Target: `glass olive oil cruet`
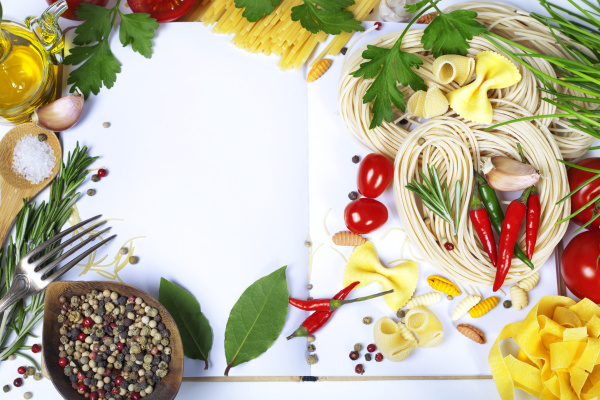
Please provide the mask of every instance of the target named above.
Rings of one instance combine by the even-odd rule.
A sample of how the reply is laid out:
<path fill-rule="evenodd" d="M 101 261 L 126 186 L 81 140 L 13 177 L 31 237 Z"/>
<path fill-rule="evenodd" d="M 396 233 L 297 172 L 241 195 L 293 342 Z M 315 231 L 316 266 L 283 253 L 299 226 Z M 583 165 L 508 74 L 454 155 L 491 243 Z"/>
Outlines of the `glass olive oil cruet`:
<path fill-rule="evenodd" d="M 66 0 L 61 0 L 52 5 L 39 17 L 29 17 L 22 23 L 2 19 L 2 7 L 0 3 L 0 122 L 16 124 L 29 121 L 32 111 L 54 100 L 57 88 L 56 79 L 57 74 L 56 65 L 61 64 L 64 44 L 62 32 L 57 22 L 58 18 L 67 8 Z"/>

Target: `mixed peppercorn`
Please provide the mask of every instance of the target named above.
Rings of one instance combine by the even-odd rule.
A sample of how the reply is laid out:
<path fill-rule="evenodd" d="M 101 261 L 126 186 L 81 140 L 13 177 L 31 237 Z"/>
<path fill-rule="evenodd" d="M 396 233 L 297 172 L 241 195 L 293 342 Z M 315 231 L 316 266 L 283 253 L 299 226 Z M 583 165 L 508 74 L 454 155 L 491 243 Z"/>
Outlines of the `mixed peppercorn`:
<path fill-rule="evenodd" d="M 137 400 L 153 392 L 154 386 L 168 374 L 171 350 L 169 339 L 170 333 L 166 328 L 157 309 L 150 307 L 139 297 L 126 297 L 107 290 L 101 292 L 94 290 L 84 296 L 60 297 L 61 313 L 58 317 L 60 326 L 59 366 L 64 367 L 64 373 L 70 380 L 74 389 L 91 400 L 103 399 L 120 400 L 130 399 Z"/>

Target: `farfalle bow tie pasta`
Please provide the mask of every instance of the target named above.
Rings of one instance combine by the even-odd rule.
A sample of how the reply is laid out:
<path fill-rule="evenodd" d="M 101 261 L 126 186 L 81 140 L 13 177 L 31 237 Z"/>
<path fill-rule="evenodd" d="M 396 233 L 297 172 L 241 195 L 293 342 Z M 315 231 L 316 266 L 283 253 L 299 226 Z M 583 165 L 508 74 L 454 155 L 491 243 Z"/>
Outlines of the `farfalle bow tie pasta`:
<path fill-rule="evenodd" d="M 416 288 L 418 277 L 418 267 L 416 263 L 412 261 L 407 261 L 391 268 L 384 267 L 379 260 L 376 250 L 371 242 L 366 242 L 355 249 L 349 258 L 344 273 L 344 286 L 356 281 L 362 282 L 357 288 L 366 286 L 373 282 L 381 283 L 383 291 L 394 289 L 393 293 L 384 296 L 385 301 L 392 310 L 396 311 L 405 305 L 412 296 Z"/>
<path fill-rule="evenodd" d="M 528 314 L 523 322 L 513 323 L 504 327 L 489 354 L 490 367 L 501 398 L 505 400 L 514 399 L 514 389 L 519 388 L 541 399 L 596 400 L 600 399 L 600 307 L 587 298 L 577 303 L 570 298 L 559 296 L 545 296 L 538 302 Z M 520 348 L 517 358 L 510 354 L 503 355 L 499 343 L 508 338 L 512 338 Z"/>
<path fill-rule="evenodd" d="M 488 124 L 492 122 L 493 114 L 493 110 L 487 94 L 488 90 L 493 89 L 500 89 L 512 86 L 521 80 L 521 75 L 515 65 L 507 58 L 499 54 L 492 51 L 482 51 L 476 55 L 476 79 L 471 84 L 455 90 L 447 94 L 450 105 L 460 116 L 475 122 L 484 123 Z"/>

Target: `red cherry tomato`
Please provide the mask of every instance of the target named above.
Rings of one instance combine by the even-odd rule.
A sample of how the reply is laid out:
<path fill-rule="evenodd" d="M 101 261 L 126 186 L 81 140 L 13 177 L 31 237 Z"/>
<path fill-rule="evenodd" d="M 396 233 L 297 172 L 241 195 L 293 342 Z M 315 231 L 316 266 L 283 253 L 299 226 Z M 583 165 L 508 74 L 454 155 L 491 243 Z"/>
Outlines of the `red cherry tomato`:
<path fill-rule="evenodd" d="M 371 153 L 364 157 L 359 167 L 358 174 L 358 189 L 359 193 L 368 198 L 375 198 L 381 195 L 385 190 L 391 181 L 393 176 L 393 165 L 385 156 L 378 154 Z"/>
<path fill-rule="evenodd" d="M 148 13 L 151 17 L 156 19 L 159 22 L 169 22 L 177 19 L 185 15 L 193 6 L 196 0 L 127 0 L 127 2 L 133 12 Z"/>
<path fill-rule="evenodd" d="M 104 7 L 106 6 L 109 0 L 67 0 L 68 9 L 64 12 L 61 16 L 68 19 L 76 21 L 80 21 L 76 14 L 76 10 L 80 3 L 88 3 Z M 59 0 L 46 0 L 47 4 L 51 5 Z"/>
<path fill-rule="evenodd" d="M 579 209 L 600 195 L 600 177 L 587 184 L 572 196 L 572 204 L 571 208 L 573 212 Z M 574 190 L 586 181 L 596 175 L 596 173 L 580 170 L 572 167 L 568 172 L 568 177 L 570 189 Z M 577 225 L 583 225 L 591 219 L 595 206 L 600 211 L 600 199 L 596 203 L 591 205 L 572 219 Z M 588 158 L 577 163 L 577 165 L 591 169 L 600 170 L 600 158 Z M 600 226 L 600 218 L 597 218 L 586 228 L 591 229 L 598 229 Z"/>
<path fill-rule="evenodd" d="M 580 298 L 586 297 L 595 303 L 600 303 L 600 292 L 598 289 L 600 286 L 600 235 L 598 231 L 586 231 L 575 236 L 568 244 L 562 256 L 562 276 L 566 285 L 570 291 Z"/>
<path fill-rule="evenodd" d="M 364 234 L 372 232 L 382 226 L 388 220 L 388 212 L 386 207 L 380 202 L 376 200 L 368 198 L 360 198 L 349 203 L 345 209 L 344 216 L 346 225 L 349 230 L 355 233 Z"/>

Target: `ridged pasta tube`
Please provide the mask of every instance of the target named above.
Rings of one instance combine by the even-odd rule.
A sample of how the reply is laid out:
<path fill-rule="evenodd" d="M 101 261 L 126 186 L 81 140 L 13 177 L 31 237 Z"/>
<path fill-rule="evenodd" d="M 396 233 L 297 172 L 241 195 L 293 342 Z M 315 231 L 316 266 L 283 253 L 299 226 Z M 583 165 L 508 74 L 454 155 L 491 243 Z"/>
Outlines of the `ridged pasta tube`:
<path fill-rule="evenodd" d="M 432 275 L 427 278 L 427 282 L 433 289 L 452 296 L 457 296 L 461 293 L 459 288 L 453 283 L 447 279 L 436 275 Z"/>
<path fill-rule="evenodd" d="M 451 320 L 455 321 L 459 319 L 463 316 L 470 311 L 471 308 L 481 301 L 481 297 L 474 295 L 468 295 L 462 300 L 458 304 L 453 311 L 451 315 Z"/>
<path fill-rule="evenodd" d="M 374 327 L 374 340 L 378 349 L 386 359 L 396 362 L 400 362 L 407 358 L 410 354 L 418 345 L 417 341 L 413 334 L 409 331 L 405 325 L 401 323 L 397 323 L 388 317 L 383 317 L 377 321 Z"/>
<path fill-rule="evenodd" d="M 540 277 L 539 272 L 536 271 L 535 273 L 524 279 L 518 282 L 517 286 L 526 291 L 530 291 L 531 290 L 538 284 Z"/>
<path fill-rule="evenodd" d="M 478 318 L 489 312 L 492 309 L 499 303 L 499 297 L 493 296 L 483 300 L 474 306 L 469 312 L 470 316 L 473 318 Z"/>
<path fill-rule="evenodd" d="M 419 346 L 424 347 L 434 347 L 439 345 L 443 341 L 444 335 L 443 327 L 437 316 L 431 311 L 425 307 L 419 306 L 409 310 L 405 317 L 405 323 L 407 328 L 417 334 Z"/>
<path fill-rule="evenodd" d="M 528 299 L 527 292 L 519 286 L 512 286 L 510 289 L 510 294 L 512 303 L 512 307 L 517 310 L 520 310 L 528 305 Z"/>
<path fill-rule="evenodd" d="M 468 57 L 457 55 L 443 55 L 434 60 L 432 67 L 432 72 L 439 83 L 446 84 L 454 81 L 461 86 L 470 80 L 475 71 L 475 59 Z"/>
<path fill-rule="evenodd" d="M 414 297 L 406 304 L 405 308 L 410 309 L 418 306 L 422 306 L 426 307 L 438 303 L 441 299 L 441 293 L 437 292 L 432 292 Z"/>

